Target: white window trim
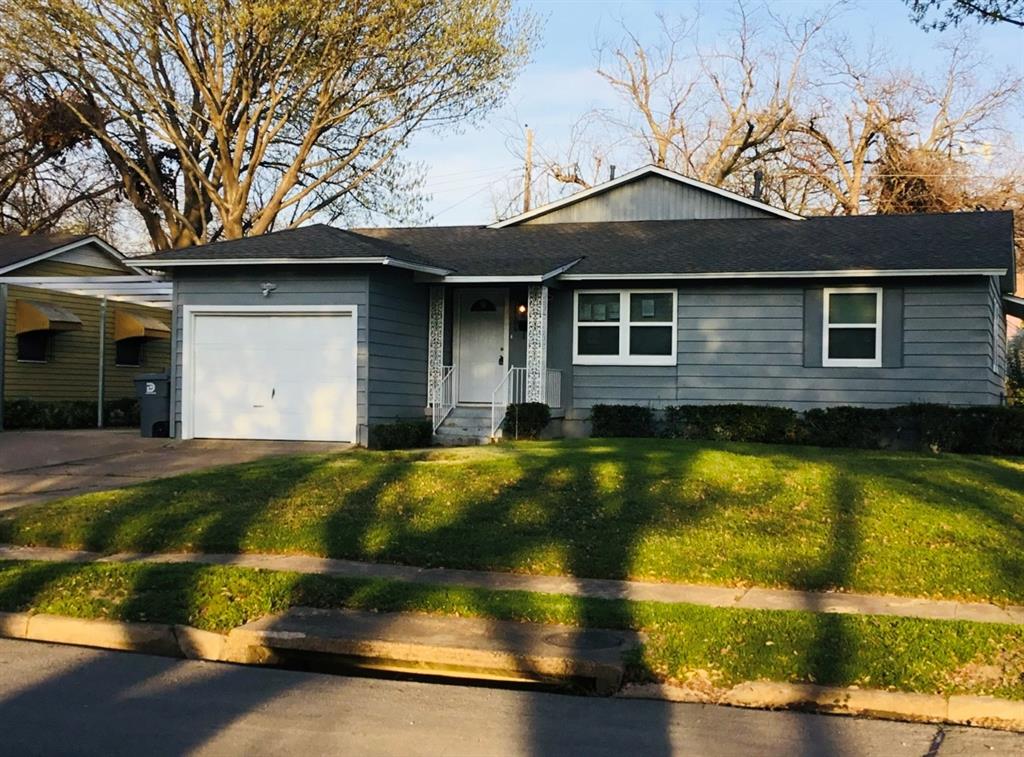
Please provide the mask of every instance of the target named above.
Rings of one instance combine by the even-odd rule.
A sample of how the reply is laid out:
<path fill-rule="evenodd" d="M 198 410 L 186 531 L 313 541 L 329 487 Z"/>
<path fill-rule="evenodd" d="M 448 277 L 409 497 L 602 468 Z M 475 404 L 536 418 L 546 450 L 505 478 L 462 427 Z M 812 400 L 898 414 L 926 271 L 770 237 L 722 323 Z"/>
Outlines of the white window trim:
<path fill-rule="evenodd" d="M 844 288 L 824 288 L 822 319 L 822 367 L 882 367 L 883 296 L 883 289 L 879 287 L 848 287 Z M 876 294 L 876 315 L 874 324 L 830 324 L 829 319 L 829 310 L 830 298 L 833 293 L 838 294 L 848 294 L 871 293 Z M 855 358 L 829 358 L 829 338 L 831 329 L 856 328 L 865 329 L 875 327 L 875 358 L 871 359 Z"/>
<path fill-rule="evenodd" d="M 574 291 L 573 302 L 573 365 L 605 365 L 660 366 L 675 365 L 677 361 L 678 315 L 678 289 L 620 289 L 580 289 Z M 629 355 L 630 326 L 648 326 L 671 327 L 671 355 Z M 618 294 L 620 298 L 620 319 L 617 323 L 579 322 L 579 298 L 580 294 Z M 629 297 L 634 294 L 672 294 L 672 320 L 655 322 L 643 321 L 631 322 L 630 317 Z M 619 329 L 619 353 L 615 355 L 579 355 L 579 326 L 592 326 Z"/>

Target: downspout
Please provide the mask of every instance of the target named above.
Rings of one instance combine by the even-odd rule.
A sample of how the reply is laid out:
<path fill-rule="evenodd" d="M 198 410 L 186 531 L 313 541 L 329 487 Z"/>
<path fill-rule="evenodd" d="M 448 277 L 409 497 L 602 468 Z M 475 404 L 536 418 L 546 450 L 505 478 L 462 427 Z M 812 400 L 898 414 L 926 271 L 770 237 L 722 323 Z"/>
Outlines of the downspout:
<path fill-rule="evenodd" d="M 104 388 L 105 373 L 104 369 L 105 361 L 105 341 L 107 306 L 107 300 L 104 296 L 101 301 L 100 308 L 99 331 L 98 373 L 97 414 L 97 428 L 103 428 L 104 404 Z"/>
<path fill-rule="evenodd" d="M 5 283 L 0 283 L 0 431 L 4 430 L 5 378 L 6 349 L 7 335 L 7 317 L 8 285 Z"/>

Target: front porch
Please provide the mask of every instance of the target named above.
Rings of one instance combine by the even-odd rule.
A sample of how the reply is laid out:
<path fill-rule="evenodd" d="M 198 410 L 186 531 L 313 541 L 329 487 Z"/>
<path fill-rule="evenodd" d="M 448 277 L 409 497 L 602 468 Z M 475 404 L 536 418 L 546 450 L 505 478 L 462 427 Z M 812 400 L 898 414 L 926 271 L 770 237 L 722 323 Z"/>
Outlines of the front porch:
<path fill-rule="evenodd" d="M 428 334 L 428 406 L 435 435 L 446 425 L 454 424 L 460 440 L 471 438 L 484 441 L 500 436 L 505 412 L 510 403 L 539 402 L 548 404 L 554 417 L 564 414 L 562 387 L 563 369 L 549 366 L 549 287 L 543 284 L 510 283 L 504 286 L 459 286 L 435 285 L 430 288 Z"/>

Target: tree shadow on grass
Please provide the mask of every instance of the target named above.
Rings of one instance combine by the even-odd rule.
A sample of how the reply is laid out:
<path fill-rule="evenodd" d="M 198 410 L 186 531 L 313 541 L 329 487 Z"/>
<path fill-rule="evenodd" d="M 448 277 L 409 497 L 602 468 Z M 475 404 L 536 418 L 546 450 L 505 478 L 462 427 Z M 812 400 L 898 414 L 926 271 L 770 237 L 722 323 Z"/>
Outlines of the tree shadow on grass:
<path fill-rule="evenodd" d="M 644 451 L 625 452 L 612 441 L 592 443 L 581 452 L 570 447 L 565 454 L 545 454 L 541 446 L 513 458 L 516 468 L 472 502 L 467 502 L 441 522 L 424 526 L 402 518 L 400 509 L 376 514 L 373 518 L 353 519 L 338 512 L 324 524 L 324 538 L 328 554 L 349 554 L 358 545 L 375 544 L 378 554 L 368 556 L 453 567 L 500 568 L 528 566 L 538 559 L 548 569 L 557 565 L 571 584 L 587 576 L 626 577 L 632 575 L 637 550 L 650 531 L 664 525 L 666 501 L 643 490 L 651 480 L 677 480 L 690 470 L 696 450 L 670 456 Z M 606 627 L 637 628 L 640 620 L 631 616 L 632 604 L 589 602 L 573 596 L 570 601 L 575 623 L 562 642 L 568 646 L 587 644 L 581 629 Z M 550 754 L 553 744 L 565 744 L 565 728 L 572 724 L 556 723 L 536 710 L 528 714 L 525 725 L 534 755 Z M 673 707 L 664 701 L 651 704 L 651 723 L 659 722 L 658 732 L 647 732 L 647 754 L 670 754 L 668 726 Z M 708 512 L 706 501 L 672 513 L 673 527 L 682 528 L 697 522 Z M 545 620 L 545 609 L 524 595 L 520 619 Z M 479 595 L 465 595 L 469 614 L 493 615 L 493 609 L 479 604 Z M 633 660 L 632 677 L 651 679 L 642 657 Z M 512 456 L 515 451 L 506 448 L 495 454 Z M 445 590 L 416 588 L 418 594 Z M 487 474 L 486 469 L 473 471 L 478 476 Z M 495 626 L 499 638 L 503 627 Z"/>

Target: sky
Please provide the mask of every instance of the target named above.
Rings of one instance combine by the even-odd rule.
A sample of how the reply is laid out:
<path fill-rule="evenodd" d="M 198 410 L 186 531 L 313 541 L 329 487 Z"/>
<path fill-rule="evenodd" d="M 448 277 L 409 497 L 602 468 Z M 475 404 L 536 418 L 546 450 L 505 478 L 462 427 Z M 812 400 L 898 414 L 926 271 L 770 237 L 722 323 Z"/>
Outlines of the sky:
<path fill-rule="evenodd" d="M 535 131 L 538 149 L 552 151 L 566 140 L 573 123 L 583 114 L 597 107 L 616 106 L 617 99 L 595 72 L 595 47 L 599 39 L 618 36 L 620 19 L 641 36 L 651 38 L 656 29 L 658 11 L 671 15 L 693 13 L 695 2 L 666 2 L 571 0 L 521 0 L 516 4 L 538 16 L 542 25 L 540 43 L 509 94 L 507 101 L 479 124 L 438 134 L 422 133 L 412 143 L 405 157 L 422 165 L 426 172 L 427 210 L 430 225 L 484 224 L 494 220 L 494 195 L 522 166 L 507 147 L 505 135 L 526 123 Z M 912 23 L 902 0 L 860 0 L 843 8 L 838 27 L 860 44 L 872 39 L 898 52 L 897 63 L 928 71 L 942 59 L 934 47 L 944 38 L 941 33 L 924 31 Z M 972 31 L 996 68 L 1012 67 L 1024 72 L 1024 32 L 1007 25 L 972 25 Z M 702 29 L 714 30 L 728 25 L 733 4 L 728 0 L 705 0 L 700 6 Z M 770 0 L 773 12 L 796 17 L 824 7 L 825 3 L 802 0 Z M 1017 134 L 1018 144 L 1024 145 L 1024 129 Z M 617 166 L 620 174 L 638 166 Z"/>

